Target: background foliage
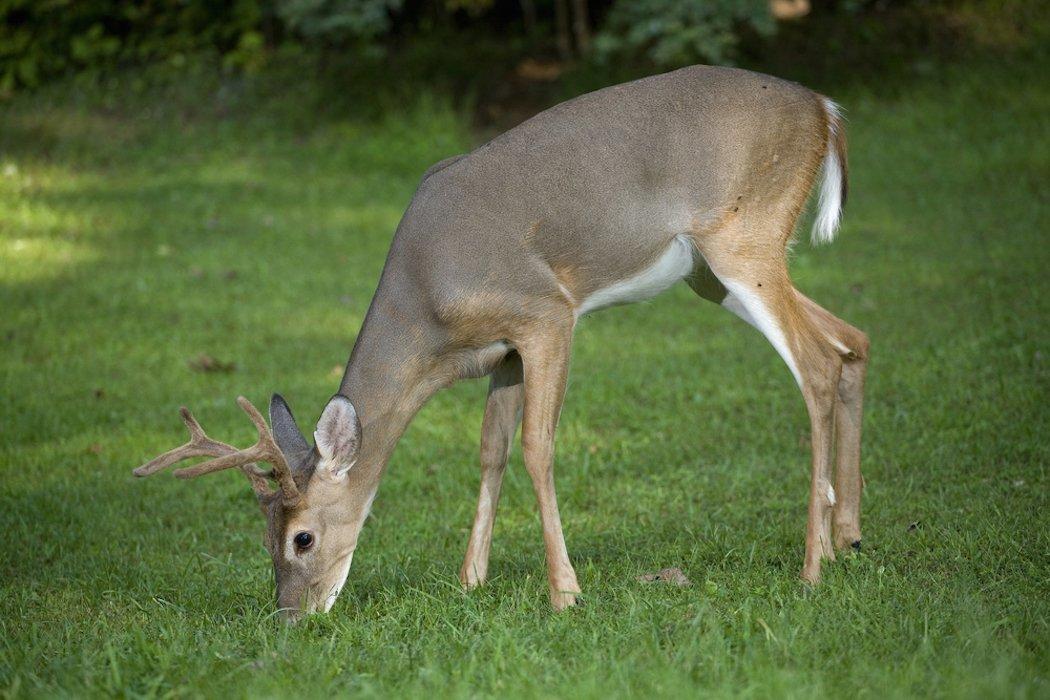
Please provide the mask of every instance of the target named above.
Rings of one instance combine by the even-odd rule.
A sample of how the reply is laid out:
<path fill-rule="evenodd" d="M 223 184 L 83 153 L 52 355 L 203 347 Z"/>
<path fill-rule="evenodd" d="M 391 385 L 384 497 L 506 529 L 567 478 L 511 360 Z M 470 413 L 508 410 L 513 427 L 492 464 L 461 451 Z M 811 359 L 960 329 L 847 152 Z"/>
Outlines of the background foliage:
<path fill-rule="evenodd" d="M 403 0 L 282 0 L 276 3 L 278 16 L 287 28 L 303 41 L 312 42 L 337 42 L 351 39 L 373 39 L 389 31 L 392 23 L 392 15 L 402 8 Z"/>
<path fill-rule="evenodd" d="M 699 62 L 729 63 L 751 59 L 778 28 L 790 33 L 799 25 L 832 27 L 831 34 L 841 32 L 844 19 L 861 31 L 851 32 L 849 42 L 936 46 L 961 40 L 998 44 L 1015 42 L 1049 20 L 1039 0 L 901 0 L 890 4 L 872 0 L 445 0 L 441 2 L 402 0 L 25 0 L 0 0 L 0 96 L 69 73 L 103 74 L 130 65 L 163 61 L 177 69 L 202 52 L 218 55 L 228 71 L 256 71 L 294 50 L 315 57 L 315 68 L 384 58 L 408 45 L 434 47 L 426 59 L 436 71 L 455 67 L 457 47 L 499 44 L 502 54 L 570 62 L 627 63 L 659 69 Z M 828 42 L 811 42 L 794 50 L 805 52 Z"/>
<path fill-rule="evenodd" d="M 0 0 L 0 90 L 9 92 L 17 86 L 36 86 L 48 78 L 72 71 L 99 70 L 129 63 L 143 63 L 161 59 L 180 64 L 190 52 L 210 47 L 244 65 L 253 65 L 252 53 L 262 49 L 261 31 L 268 17 L 268 5 L 253 0 L 191 1 L 187 2 L 136 0 L 121 2 L 102 0 Z"/>
<path fill-rule="evenodd" d="M 461 42 L 497 41 L 516 46 L 522 55 L 556 56 L 563 60 L 641 60 L 656 68 L 701 61 L 724 62 L 740 59 L 743 46 L 776 30 L 769 0 L 446 0 L 434 3 L 399 0 L 103 0 L 0 0 L 0 93 L 38 85 L 49 78 L 71 72 L 97 72 L 137 63 L 165 60 L 179 67 L 192 52 L 210 51 L 222 56 L 228 69 L 256 70 L 283 48 L 294 47 L 331 59 L 330 53 L 354 48 L 381 52 L 409 42 L 446 42 L 452 34 Z M 1039 4 L 1029 0 L 907 0 L 887 6 L 865 0 L 813 0 L 814 16 L 902 13 L 918 24 L 943 26 L 965 24 L 968 11 L 986 21 L 993 13 L 1005 16 L 998 24 L 1028 22 Z M 775 3 L 811 5 L 810 0 L 771 0 Z"/>
<path fill-rule="evenodd" d="M 724 63 L 731 60 L 741 32 L 751 29 L 761 34 L 772 34 L 774 25 L 767 0 L 644 0 L 632 2 L 619 1 L 612 7 L 595 47 L 601 57 L 614 56 L 632 52 L 641 52 L 657 66 L 683 65 L 702 59 L 714 63 Z"/>

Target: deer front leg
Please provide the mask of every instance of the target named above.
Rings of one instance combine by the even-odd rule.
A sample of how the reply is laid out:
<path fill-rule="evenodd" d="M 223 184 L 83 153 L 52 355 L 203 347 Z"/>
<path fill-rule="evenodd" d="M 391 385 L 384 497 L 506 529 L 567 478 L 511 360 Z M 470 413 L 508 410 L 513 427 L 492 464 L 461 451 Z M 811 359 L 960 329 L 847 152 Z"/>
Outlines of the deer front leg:
<path fill-rule="evenodd" d="M 482 427 L 481 444 L 481 484 L 475 518 L 464 561 L 459 576 L 464 587 L 472 588 L 483 584 L 486 580 L 494 519 L 504 474 L 513 438 L 520 420 L 524 394 L 522 363 L 517 353 L 511 353 L 492 373 Z"/>
<path fill-rule="evenodd" d="M 548 326 L 540 331 L 541 335 L 529 339 L 528 346 L 518 346 L 523 362 L 525 388 L 522 439 L 525 466 L 531 478 L 538 502 L 543 529 L 551 604 L 558 611 L 575 604 L 580 589 L 566 549 L 556 497 L 553 475 L 553 457 L 555 432 L 563 400 L 570 354 L 572 323 L 571 319 L 561 328 Z"/>

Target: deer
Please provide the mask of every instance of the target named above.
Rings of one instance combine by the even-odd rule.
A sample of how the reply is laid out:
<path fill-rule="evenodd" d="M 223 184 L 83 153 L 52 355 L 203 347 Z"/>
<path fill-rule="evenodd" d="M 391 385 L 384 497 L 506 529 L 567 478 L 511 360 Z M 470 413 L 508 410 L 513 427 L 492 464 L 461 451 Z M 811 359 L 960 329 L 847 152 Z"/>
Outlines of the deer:
<path fill-rule="evenodd" d="M 310 440 L 301 432 L 285 399 L 274 393 L 269 405 L 269 424 L 248 400 L 237 399 L 259 432 L 256 444 L 243 450 L 209 438 L 189 411 L 181 409 L 191 440 L 134 470 L 144 477 L 193 457 L 212 459 L 174 472 L 181 479 L 237 468 L 248 478 L 267 522 L 265 543 L 273 562 L 278 611 L 287 621 L 330 610 L 345 584 L 357 544 L 393 450 L 415 414 L 435 392 L 462 379 L 490 378 L 481 431 L 479 496 L 459 579 L 467 590 L 487 581 L 494 520 L 512 444 L 520 423 L 523 462 L 535 492 L 543 535 L 550 603 L 556 611 L 574 606 L 582 596 L 563 533 L 553 477 L 555 434 L 565 393 L 575 326 L 586 313 L 651 298 L 680 281 L 757 329 L 783 359 L 799 388 L 809 417 L 812 454 L 802 580 L 816 585 L 823 561 L 860 546 L 860 454 L 863 393 L 870 339 L 795 289 L 786 264 L 797 221 L 813 189 L 818 191 L 812 239 L 816 245 L 834 240 L 847 196 L 847 143 L 842 112 L 832 100 L 793 82 L 735 68 L 694 66 L 587 93 L 544 111 L 472 151 L 443 160 L 426 171 L 398 227 L 337 392 L 323 409 Z"/>

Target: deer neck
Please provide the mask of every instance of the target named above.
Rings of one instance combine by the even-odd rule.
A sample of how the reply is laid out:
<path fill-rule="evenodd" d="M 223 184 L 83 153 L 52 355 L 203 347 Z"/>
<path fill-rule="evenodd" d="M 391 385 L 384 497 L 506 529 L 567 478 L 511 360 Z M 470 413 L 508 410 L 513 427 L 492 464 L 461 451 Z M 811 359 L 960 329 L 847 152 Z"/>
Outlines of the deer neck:
<path fill-rule="evenodd" d="M 358 465 L 353 471 L 360 480 L 376 485 L 397 442 L 418 410 L 444 383 L 439 359 L 440 333 L 429 322 L 422 310 L 396 299 L 415 299 L 415 295 L 403 293 L 385 294 L 381 285 L 364 320 L 338 391 L 353 403 L 362 425 L 362 442 Z"/>

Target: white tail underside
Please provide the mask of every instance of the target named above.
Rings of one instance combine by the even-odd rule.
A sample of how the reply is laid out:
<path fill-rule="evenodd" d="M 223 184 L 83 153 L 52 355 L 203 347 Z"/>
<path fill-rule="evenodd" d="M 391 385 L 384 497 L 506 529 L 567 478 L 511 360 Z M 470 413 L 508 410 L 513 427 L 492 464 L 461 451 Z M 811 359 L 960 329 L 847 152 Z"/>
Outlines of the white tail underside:
<path fill-rule="evenodd" d="M 834 147 L 836 132 L 841 122 L 841 108 L 831 100 L 824 98 L 823 103 L 827 116 L 829 131 L 826 150 L 823 161 L 818 201 L 818 208 L 811 236 L 813 244 L 829 243 L 834 239 L 841 219 L 843 201 L 842 180 L 842 168 L 837 151 Z"/>

